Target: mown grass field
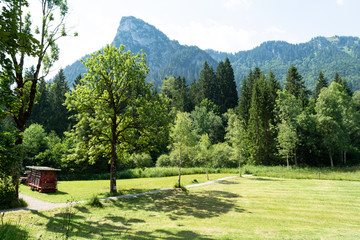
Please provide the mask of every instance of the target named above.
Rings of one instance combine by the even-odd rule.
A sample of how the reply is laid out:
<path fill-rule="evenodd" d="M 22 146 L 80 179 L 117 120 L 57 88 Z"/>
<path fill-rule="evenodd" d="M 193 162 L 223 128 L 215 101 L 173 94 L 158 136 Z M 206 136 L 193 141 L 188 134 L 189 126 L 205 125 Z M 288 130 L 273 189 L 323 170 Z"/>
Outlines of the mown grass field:
<path fill-rule="evenodd" d="M 86 180 L 82 181 L 58 181 L 58 191 L 55 193 L 40 193 L 36 191 L 31 191 L 29 186 L 20 185 L 20 193 L 40 199 L 47 202 L 59 203 L 71 201 L 78 201 L 90 199 L 93 195 L 97 195 L 100 199 L 106 197 L 110 189 L 110 180 Z M 121 192 L 123 194 L 129 194 L 149 191 L 157 189 L 172 188 L 178 180 L 178 176 L 174 176 L 170 177 L 146 178 L 124 179 L 117 180 L 117 187 Z M 181 183 L 185 185 L 191 184 L 194 179 L 201 183 L 207 181 L 206 174 L 197 174 L 195 175 L 183 175 Z M 209 174 L 209 179 L 212 180 L 234 175 L 235 174 Z"/>
<path fill-rule="evenodd" d="M 309 180 L 305 179 L 287 179 L 260 177 L 250 177 L 242 178 L 236 177 L 226 181 L 191 189 L 189 195 L 177 191 L 173 191 L 126 200 L 108 201 L 103 208 L 96 208 L 85 205 L 78 205 L 69 209 L 62 209 L 40 212 L 35 211 L 31 212 L 7 213 L 4 217 L 4 221 L 19 222 L 19 226 L 13 225 L 18 231 L 26 234 L 32 239 L 53 239 L 66 238 L 66 229 L 70 239 L 241 239 L 360 239 L 360 181 Z M 71 216 L 70 225 L 65 222 Z"/>

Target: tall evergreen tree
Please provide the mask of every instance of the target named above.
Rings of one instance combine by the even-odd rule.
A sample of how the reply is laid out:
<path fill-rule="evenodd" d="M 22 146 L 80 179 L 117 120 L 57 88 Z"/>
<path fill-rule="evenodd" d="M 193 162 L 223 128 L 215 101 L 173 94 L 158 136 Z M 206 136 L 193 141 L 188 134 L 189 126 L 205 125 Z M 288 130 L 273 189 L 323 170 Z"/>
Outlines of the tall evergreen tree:
<path fill-rule="evenodd" d="M 303 110 L 304 109 L 306 108 L 309 102 L 308 100 L 309 94 L 309 92 L 304 84 L 303 78 L 298 72 L 295 66 L 293 64 L 289 69 L 286 77 L 285 88 L 287 92 L 295 96 L 299 100 Z"/>
<path fill-rule="evenodd" d="M 207 61 L 205 61 L 204 64 L 203 68 L 200 73 L 199 79 L 198 81 L 201 101 L 207 98 L 208 99 L 215 103 L 219 93 L 218 85 L 216 83 L 216 76 L 212 67 L 208 65 Z"/>
<path fill-rule="evenodd" d="M 298 99 L 301 93 L 301 89 L 306 87 L 305 86 L 304 83 L 303 78 L 298 72 L 295 66 L 293 64 L 288 70 L 287 76 L 286 77 L 285 88 L 287 91 L 289 93 L 293 95 Z"/>
<path fill-rule="evenodd" d="M 238 110 L 240 116 L 244 122 L 245 126 L 247 126 L 250 116 L 249 111 L 251 106 L 251 102 L 253 90 L 253 88 L 255 80 L 259 78 L 261 72 L 260 68 L 256 67 L 253 72 L 251 69 L 247 78 L 245 77 L 243 78 L 240 91 Z"/>
<path fill-rule="evenodd" d="M 324 75 L 322 71 L 320 70 L 318 78 L 315 89 L 314 96 L 313 96 L 316 101 L 318 97 L 322 88 L 327 87 L 328 87 L 328 82 Z"/>
<path fill-rule="evenodd" d="M 200 87 L 196 79 L 194 79 L 190 85 L 189 90 L 189 99 L 190 109 L 193 110 L 195 106 L 199 106 L 202 100 L 202 97 L 200 93 Z"/>
<path fill-rule="evenodd" d="M 45 127 L 47 131 L 53 130 L 61 137 L 65 131 L 70 129 L 70 123 L 71 123 L 69 119 L 70 115 L 67 109 L 64 105 L 66 98 L 65 94 L 70 91 L 66 81 L 65 76 L 63 69 L 60 69 L 58 73 L 55 77 L 54 81 L 51 85 L 49 93 L 49 100 L 51 111 L 48 117 L 49 119 L 49 125 Z"/>
<path fill-rule="evenodd" d="M 265 164 L 267 160 L 268 155 L 265 150 L 266 142 L 266 133 L 265 131 L 266 121 L 264 118 L 265 111 L 264 106 L 266 96 L 265 93 L 266 84 L 265 80 L 265 76 L 262 74 L 254 83 L 251 101 L 251 106 L 249 110 L 249 120 L 247 130 L 249 143 L 248 150 L 250 157 L 250 162 L 257 164 Z"/>
<path fill-rule="evenodd" d="M 226 112 L 229 108 L 233 108 L 237 105 L 238 99 L 238 95 L 237 93 L 234 72 L 230 62 L 228 58 L 226 58 L 225 62 L 220 61 L 217 67 L 216 75 L 219 94 L 216 103 L 219 107 L 221 113 L 222 113 Z"/>

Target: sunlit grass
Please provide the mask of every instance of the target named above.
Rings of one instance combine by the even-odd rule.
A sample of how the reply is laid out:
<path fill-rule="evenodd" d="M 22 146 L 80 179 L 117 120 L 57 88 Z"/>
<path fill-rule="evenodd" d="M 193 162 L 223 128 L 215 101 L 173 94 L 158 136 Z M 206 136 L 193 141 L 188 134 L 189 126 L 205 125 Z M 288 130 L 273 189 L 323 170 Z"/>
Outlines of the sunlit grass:
<path fill-rule="evenodd" d="M 75 206 L 73 210 L 70 239 L 242 239 L 360 239 L 359 227 L 360 223 L 360 182 L 354 181 L 305 180 L 252 177 L 241 178 L 237 177 L 229 180 L 190 189 L 191 194 L 187 195 L 180 191 L 172 191 L 130 199 L 124 199 L 106 202 L 103 208 L 97 208 L 84 205 Z M 66 212 L 63 208 L 51 211 L 11 213 L 6 214 L 7 219 L 18 219 L 21 215 L 21 225 L 25 227 L 33 239 L 49 239 L 62 238 L 64 233 L 63 220 Z"/>
<path fill-rule="evenodd" d="M 58 191 L 55 193 L 40 193 L 35 191 L 31 191 L 29 186 L 20 186 L 20 192 L 26 195 L 32 196 L 44 201 L 56 203 L 71 201 L 76 201 L 87 200 L 96 195 L 100 198 L 106 197 L 110 189 L 110 180 L 89 180 L 85 181 L 58 181 Z M 117 180 L 117 189 L 123 194 L 129 194 L 143 192 L 158 189 L 173 188 L 178 179 L 178 176 L 171 176 L 173 177 L 153 178 L 146 178 L 124 179 Z M 198 174 L 196 175 L 182 175 L 182 185 L 190 185 L 195 178 L 199 182 L 203 182 L 207 181 L 206 174 Z M 210 180 L 221 178 L 234 175 L 232 174 L 209 174 Z"/>

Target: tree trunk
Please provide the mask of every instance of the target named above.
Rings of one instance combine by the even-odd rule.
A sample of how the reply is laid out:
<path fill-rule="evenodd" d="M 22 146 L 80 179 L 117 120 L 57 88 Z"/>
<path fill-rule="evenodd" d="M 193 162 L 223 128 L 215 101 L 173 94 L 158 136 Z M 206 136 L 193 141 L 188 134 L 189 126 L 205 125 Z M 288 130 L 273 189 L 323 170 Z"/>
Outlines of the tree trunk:
<path fill-rule="evenodd" d="M 116 124 L 116 116 L 114 116 L 111 126 L 112 135 L 111 148 L 111 159 L 110 178 L 110 193 L 117 193 L 116 179 L 116 175 L 117 157 L 116 149 L 117 143 Z"/>
<path fill-rule="evenodd" d="M 295 146 L 294 156 L 295 164 L 296 168 L 298 166 L 297 157 L 297 148 Z"/>
<path fill-rule="evenodd" d="M 346 165 L 346 151 L 344 151 L 344 165 Z"/>
<path fill-rule="evenodd" d="M 242 177 L 241 172 L 241 163 L 239 159 L 239 177 Z"/>
<path fill-rule="evenodd" d="M 286 155 L 287 165 L 287 169 L 289 169 L 289 165 L 288 154 Z"/>
<path fill-rule="evenodd" d="M 117 160 L 116 149 L 116 145 L 112 143 L 111 150 L 111 160 L 110 177 L 110 193 L 117 193 L 116 178 L 116 170 Z"/>
<path fill-rule="evenodd" d="M 330 150 L 329 152 L 329 155 L 331 167 L 334 167 L 332 155 Z"/>
<path fill-rule="evenodd" d="M 207 165 L 206 172 L 207 176 L 207 180 L 209 180 L 208 171 L 208 167 Z"/>
<path fill-rule="evenodd" d="M 178 187 L 182 186 L 181 185 L 181 168 L 182 160 L 181 143 L 180 146 L 180 154 L 179 169 L 179 174 L 178 183 Z"/>

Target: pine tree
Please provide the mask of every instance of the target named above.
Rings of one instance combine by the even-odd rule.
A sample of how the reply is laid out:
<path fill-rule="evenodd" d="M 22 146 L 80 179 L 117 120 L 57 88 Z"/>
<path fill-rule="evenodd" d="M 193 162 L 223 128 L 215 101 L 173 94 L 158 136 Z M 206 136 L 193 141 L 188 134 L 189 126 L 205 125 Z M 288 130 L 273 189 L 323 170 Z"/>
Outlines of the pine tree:
<path fill-rule="evenodd" d="M 248 150 L 250 157 L 250 162 L 257 164 L 264 164 L 266 159 L 265 154 L 265 138 L 266 132 L 265 134 L 264 126 L 266 125 L 264 117 L 264 104 L 265 100 L 264 91 L 264 81 L 265 83 L 264 74 L 260 78 L 255 81 L 253 88 L 252 96 L 251 101 L 251 106 L 249 110 L 249 120 L 247 130 L 249 143 Z"/>
<path fill-rule="evenodd" d="M 66 98 L 65 94 L 70 91 L 66 81 L 65 76 L 63 69 L 60 69 L 58 73 L 55 77 L 54 81 L 51 85 L 49 93 L 49 98 L 48 100 L 50 104 L 51 111 L 48 116 L 49 120 L 49 123 L 45 130 L 49 131 L 54 130 L 58 136 L 62 136 L 64 132 L 70 128 L 69 112 L 64 105 Z"/>
<path fill-rule="evenodd" d="M 303 78 L 298 72 L 295 66 L 293 64 L 288 70 L 287 76 L 286 77 L 285 88 L 287 91 L 289 93 L 293 95 L 298 99 L 301 93 L 301 89 L 304 88 L 305 88 Z"/>
<path fill-rule="evenodd" d="M 203 69 L 201 70 L 198 82 L 199 86 L 200 96 L 200 102 L 206 98 L 210 100 L 215 103 L 219 93 L 217 84 L 216 83 L 216 76 L 212 67 L 208 65 L 207 61 L 205 61 L 204 64 Z"/>
<path fill-rule="evenodd" d="M 298 72 L 295 66 L 293 64 L 289 69 L 286 77 L 285 88 L 287 92 L 295 96 L 299 101 L 302 107 L 303 110 L 307 107 L 309 102 L 308 98 L 310 93 L 309 90 L 307 90 L 305 85 L 304 84 L 303 78 Z"/>
<path fill-rule="evenodd" d="M 225 62 L 220 61 L 217 68 L 216 75 L 219 93 L 216 103 L 219 107 L 221 113 L 225 113 L 229 108 L 233 108 L 237 105 L 238 99 L 234 74 L 231 64 L 228 58 L 226 58 Z"/>
<path fill-rule="evenodd" d="M 315 89 L 314 96 L 313 96 L 315 100 L 316 101 L 321 91 L 321 89 L 325 87 L 325 88 L 328 87 L 328 82 L 321 70 L 320 70 L 318 78 Z"/>
<path fill-rule="evenodd" d="M 248 78 L 244 77 L 241 84 L 240 95 L 239 100 L 238 111 L 241 118 L 244 122 L 245 126 L 247 126 L 250 116 L 249 112 L 251 105 L 252 94 L 253 90 L 253 86 L 256 79 L 259 78 L 260 74 L 260 69 L 256 67 L 254 70 L 254 73 L 251 69 L 249 72 Z"/>

